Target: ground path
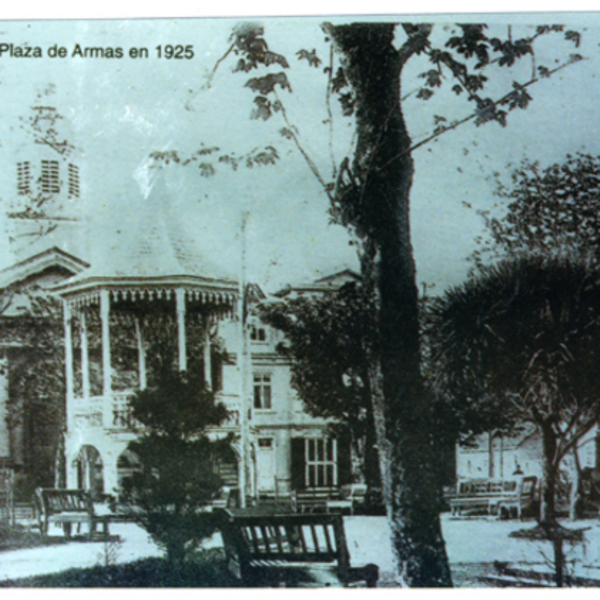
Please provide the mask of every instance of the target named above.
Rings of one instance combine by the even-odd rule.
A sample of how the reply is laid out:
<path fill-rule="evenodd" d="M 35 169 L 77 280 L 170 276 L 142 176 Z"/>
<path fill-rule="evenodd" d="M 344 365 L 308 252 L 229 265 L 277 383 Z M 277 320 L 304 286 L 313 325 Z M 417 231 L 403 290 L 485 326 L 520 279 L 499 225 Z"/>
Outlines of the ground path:
<path fill-rule="evenodd" d="M 122 542 L 110 549 L 104 542 L 89 542 L 75 541 L 60 545 L 10 551 L 0 553 L 0 580 L 15 579 L 35 575 L 47 574 L 75 567 L 88 567 L 104 563 L 106 554 L 110 550 L 116 552 L 116 562 L 124 563 L 162 554 L 144 531 L 133 523 L 113 523 L 111 527 L 111 534 L 118 534 Z M 540 563 L 544 562 L 543 553 L 550 556 L 550 547 L 548 543 L 531 542 L 509 538 L 509 533 L 517 529 L 534 526 L 534 522 L 504 521 L 483 518 L 454 520 L 443 514 L 442 523 L 444 536 L 451 565 L 486 563 L 501 561 L 516 563 Z M 345 517 L 345 526 L 349 549 L 353 563 L 373 562 L 379 565 L 383 579 L 389 579 L 393 569 L 393 560 L 385 517 Z M 586 534 L 587 542 L 584 547 L 577 547 L 567 554 L 567 560 L 575 559 L 578 566 L 591 565 L 600 578 L 600 521 L 564 522 L 567 527 L 590 527 Z M 220 536 L 216 535 L 209 541 L 208 546 L 221 546 Z"/>

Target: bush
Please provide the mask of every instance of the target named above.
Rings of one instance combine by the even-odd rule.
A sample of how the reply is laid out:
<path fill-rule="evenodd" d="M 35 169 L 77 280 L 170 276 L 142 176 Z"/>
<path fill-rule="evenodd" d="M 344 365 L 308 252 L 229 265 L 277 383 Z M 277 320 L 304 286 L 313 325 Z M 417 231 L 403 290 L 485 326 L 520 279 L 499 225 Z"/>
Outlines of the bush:
<path fill-rule="evenodd" d="M 0 587 L 129 587 L 140 588 L 163 587 L 235 587 L 240 585 L 227 569 L 223 549 L 213 549 L 199 552 L 189 556 L 189 560 L 175 566 L 168 560 L 157 558 L 149 558 L 122 565 L 100 566 L 82 569 L 71 569 L 55 574 L 31 577 L 24 579 L 0 582 Z"/>
<path fill-rule="evenodd" d="M 214 458 L 229 444 L 229 439 L 217 441 L 211 440 L 206 433 L 207 427 L 220 425 L 229 415 L 223 405 L 215 403 L 214 395 L 205 389 L 200 379 L 190 378 L 186 373 L 166 372 L 156 386 L 139 392 L 130 402 L 134 418 L 147 428 L 147 432 L 128 446 L 139 457 L 142 468 L 124 482 L 124 501 L 133 505 L 137 520 L 159 546 L 166 550 L 168 561 L 180 564 L 203 540 L 214 532 L 216 525 L 212 515 L 203 510 L 220 490 L 221 480 L 213 471 Z"/>

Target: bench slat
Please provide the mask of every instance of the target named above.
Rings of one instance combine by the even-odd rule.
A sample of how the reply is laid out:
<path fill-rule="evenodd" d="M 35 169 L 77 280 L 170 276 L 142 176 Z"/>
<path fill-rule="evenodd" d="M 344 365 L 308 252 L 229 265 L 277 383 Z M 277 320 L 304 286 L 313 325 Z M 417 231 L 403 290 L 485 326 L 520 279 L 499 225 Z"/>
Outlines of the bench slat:
<path fill-rule="evenodd" d="M 274 529 L 275 535 L 275 539 L 277 546 L 279 552 L 282 553 L 284 552 L 280 529 L 279 526 L 275 526 Z M 291 552 L 291 547 L 290 550 Z"/>
<path fill-rule="evenodd" d="M 328 526 L 326 524 L 323 529 L 324 529 L 324 531 L 326 542 L 327 548 L 329 552 L 333 552 L 334 551 L 329 532 Z"/>

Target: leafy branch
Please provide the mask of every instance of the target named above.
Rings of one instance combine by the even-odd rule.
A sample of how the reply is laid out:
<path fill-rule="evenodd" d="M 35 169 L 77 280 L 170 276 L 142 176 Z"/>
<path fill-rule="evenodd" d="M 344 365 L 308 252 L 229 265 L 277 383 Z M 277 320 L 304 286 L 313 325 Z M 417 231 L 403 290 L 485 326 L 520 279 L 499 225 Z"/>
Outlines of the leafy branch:
<path fill-rule="evenodd" d="M 500 114 L 494 110 L 500 106 L 508 106 L 509 111 L 515 108 L 526 108 L 528 101 L 532 98 L 523 95 L 523 91 L 527 88 L 540 81 L 540 77 L 535 77 L 523 84 L 513 83 L 514 89 L 497 100 L 487 102 L 477 108 L 473 113 L 442 128 L 435 131 L 430 135 L 393 157 L 386 163 L 380 167 L 380 171 L 386 168 L 403 156 L 410 153 L 438 137 L 474 119 L 480 119 L 479 125 L 490 120 L 499 120 L 503 126 L 506 124 L 505 118 L 494 116 Z M 585 59 L 579 55 L 572 55 L 569 60 L 553 69 L 544 69 L 542 78 L 548 78 L 557 72 L 575 63 Z"/>

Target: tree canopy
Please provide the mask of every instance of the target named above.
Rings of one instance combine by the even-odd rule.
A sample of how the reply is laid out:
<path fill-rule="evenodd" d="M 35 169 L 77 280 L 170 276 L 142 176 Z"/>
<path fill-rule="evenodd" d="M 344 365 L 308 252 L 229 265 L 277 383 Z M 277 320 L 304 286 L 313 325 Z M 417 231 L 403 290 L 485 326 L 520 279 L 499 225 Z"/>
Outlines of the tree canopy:
<path fill-rule="evenodd" d="M 497 210 L 480 212 L 485 219 L 487 236 L 478 239 L 479 247 L 471 258 L 477 266 L 494 258 L 525 253 L 578 255 L 587 257 L 597 263 L 600 255 L 600 157 L 584 154 L 573 156 L 567 156 L 565 161 L 543 168 L 538 162 L 524 161 L 512 174 L 512 185 L 508 186 L 499 183 L 497 191 L 500 201 L 498 208 L 504 211 L 502 215 L 494 216 Z"/>
<path fill-rule="evenodd" d="M 600 273 L 585 262 L 572 259 L 528 256 L 504 261 L 483 269 L 480 275 L 433 300 L 430 310 L 432 334 L 432 356 L 437 387 L 451 402 L 473 408 L 466 413 L 475 432 L 520 422 L 532 422 L 542 435 L 544 459 L 544 487 L 542 517 L 554 519 L 554 489 L 559 465 L 563 458 L 597 422 L 600 415 L 600 379 L 597 368 L 600 358 Z"/>
<path fill-rule="evenodd" d="M 374 308 L 372 300 L 366 297 L 361 286 L 356 283 L 349 283 L 334 291 L 263 303 L 259 308 L 261 320 L 284 333 L 287 338 L 277 349 L 291 361 L 291 384 L 297 390 L 306 410 L 314 416 L 335 419 L 337 423 L 349 428 L 356 450 L 361 457 L 363 475 L 371 487 L 381 487 L 373 418 L 370 367 L 370 348 L 374 343 L 374 329 L 373 324 Z"/>

